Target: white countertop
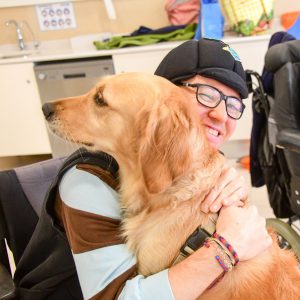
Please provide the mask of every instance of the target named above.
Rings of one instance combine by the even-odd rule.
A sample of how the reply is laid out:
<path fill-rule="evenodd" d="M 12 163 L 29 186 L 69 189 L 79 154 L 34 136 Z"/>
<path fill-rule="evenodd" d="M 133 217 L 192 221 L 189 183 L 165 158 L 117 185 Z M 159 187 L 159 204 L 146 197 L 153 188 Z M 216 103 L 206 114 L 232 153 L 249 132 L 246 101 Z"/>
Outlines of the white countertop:
<path fill-rule="evenodd" d="M 0 64 L 11 64 L 33 62 L 60 60 L 81 58 L 105 56 L 111 56 L 119 54 L 137 53 L 153 51 L 170 50 L 183 42 L 163 42 L 150 45 L 107 50 L 97 50 L 92 43 L 88 44 L 86 48 L 82 47 L 81 49 L 72 47 L 72 40 L 57 40 L 53 41 L 42 42 L 38 49 L 33 54 L 33 48 L 31 44 L 30 50 L 24 52 L 25 56 L 18 56 L 18 52 L 20 53 L 16 45 L 6 45 L 0 46 Z M 264 35 L 247 37 L 227 37 L 223 38 L 223 41 L 229 44 L 234 48 L 234 44 L 239 43 L 254 43 L 263 40 L 269 40 L 271 35 L 269 34 Z M 9 53 L 10 50 L 14 57 L 4 58 L 1 59 L 1 53 Z"/>

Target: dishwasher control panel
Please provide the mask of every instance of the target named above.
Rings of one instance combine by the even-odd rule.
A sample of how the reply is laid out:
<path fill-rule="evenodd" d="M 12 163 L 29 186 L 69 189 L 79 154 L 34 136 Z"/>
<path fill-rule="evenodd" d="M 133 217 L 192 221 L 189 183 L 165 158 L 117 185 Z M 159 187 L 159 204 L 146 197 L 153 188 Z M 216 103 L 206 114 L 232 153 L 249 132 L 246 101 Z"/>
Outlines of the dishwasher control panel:
<path fill-rule="evenodd" d="M 100 78 L 104 76 L 114 74 L 114 68 L 112 59 L 108 58 L 103 59 L 74 60 L 64 61 L 60 61 L 46 62 L 36 63 L 35 67 L 34 67 L 37 80 L 61 80 L 79 78 Z"/>

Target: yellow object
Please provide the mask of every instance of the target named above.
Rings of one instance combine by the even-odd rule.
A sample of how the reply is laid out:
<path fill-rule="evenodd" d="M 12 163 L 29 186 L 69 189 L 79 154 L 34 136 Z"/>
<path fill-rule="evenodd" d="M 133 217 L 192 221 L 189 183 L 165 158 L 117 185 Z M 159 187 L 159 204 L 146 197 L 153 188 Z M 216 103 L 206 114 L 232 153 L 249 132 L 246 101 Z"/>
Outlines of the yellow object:
<path fill-rule="evenodd" d="M 221 7 L 225 16 L 235 31 L 244 35 L 254 35 L 270 28 L 270 22 L 273 17 L 273 5 L 274 0 L 220 0 Z"/>

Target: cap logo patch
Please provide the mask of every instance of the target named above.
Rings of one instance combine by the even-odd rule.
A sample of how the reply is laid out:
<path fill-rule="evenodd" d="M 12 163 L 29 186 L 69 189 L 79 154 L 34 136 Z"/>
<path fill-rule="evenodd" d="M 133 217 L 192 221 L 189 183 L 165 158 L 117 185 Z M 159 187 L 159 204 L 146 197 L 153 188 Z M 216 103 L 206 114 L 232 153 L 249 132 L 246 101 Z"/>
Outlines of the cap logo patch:
<path fill-rule="evenodd" d="M 222 49 L 229 52 L 235 60 L 240 61 L 241 61 L 237 53 L 234 49 L 230 48 L 228 45 L 222 48 Z"/>

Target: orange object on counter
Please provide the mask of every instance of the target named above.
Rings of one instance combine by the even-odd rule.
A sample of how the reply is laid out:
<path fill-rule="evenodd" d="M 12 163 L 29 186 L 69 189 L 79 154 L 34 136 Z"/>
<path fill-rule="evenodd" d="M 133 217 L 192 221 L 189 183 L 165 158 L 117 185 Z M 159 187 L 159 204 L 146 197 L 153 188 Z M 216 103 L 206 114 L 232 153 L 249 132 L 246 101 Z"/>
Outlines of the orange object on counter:
<path fill-rule="evenodd" d="M 295 12 L 290 12 L 282 14 L 281 17 L 281 23 L 282 25 L 286 30 L 290 28 L 295 22 L 299 16 L 300 15 L 300 11 L 293 11 Z"/>
<path fill-rule="evenodd" d="M 244 157 L 240 157 L 237 161 L 237 163 L 241 164 L 242 167 L 247 170 L 250 170 L 250 156 L 242 156 Z"/>

